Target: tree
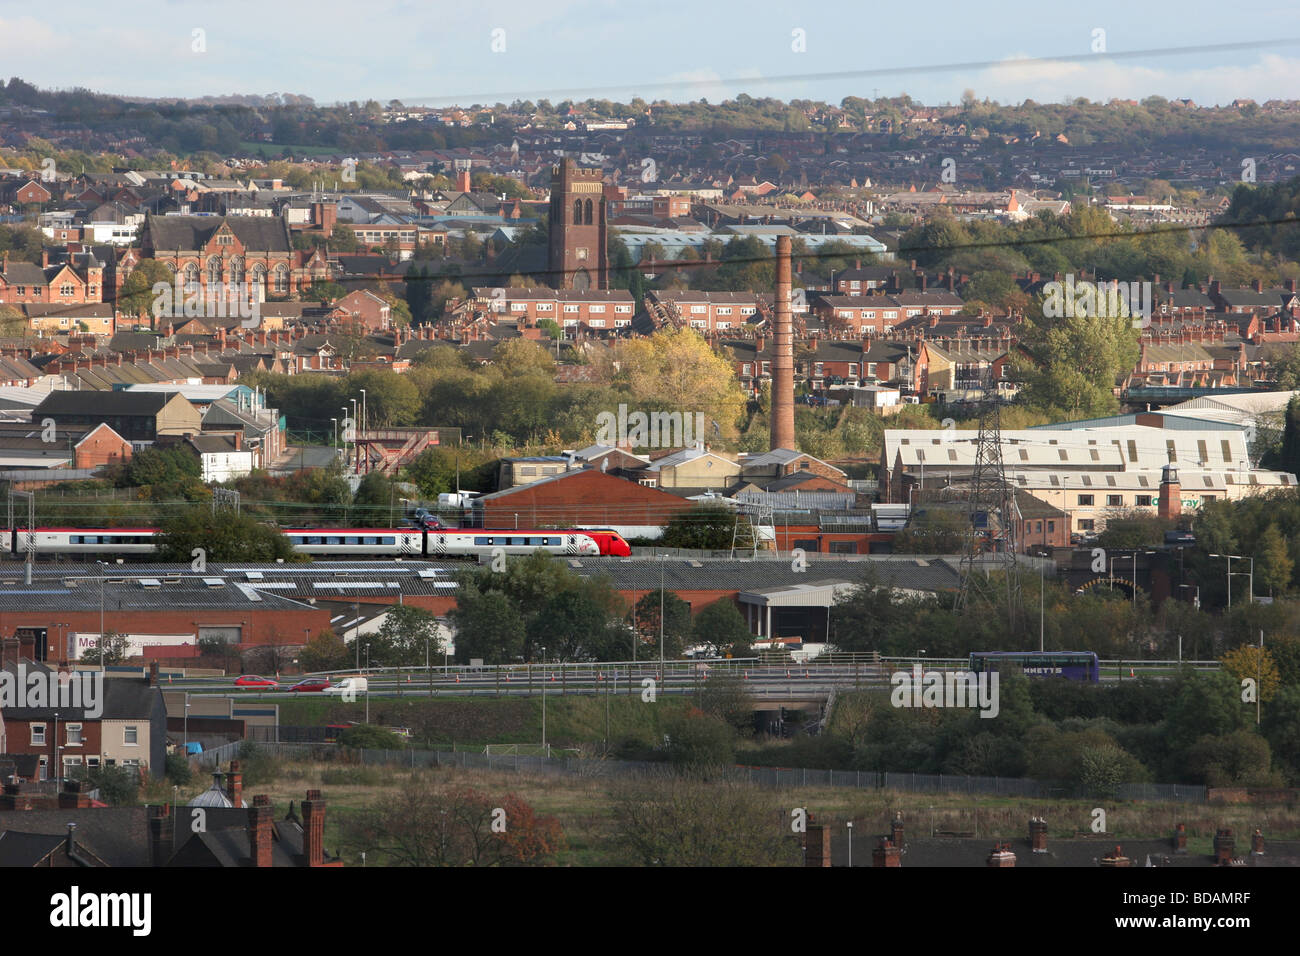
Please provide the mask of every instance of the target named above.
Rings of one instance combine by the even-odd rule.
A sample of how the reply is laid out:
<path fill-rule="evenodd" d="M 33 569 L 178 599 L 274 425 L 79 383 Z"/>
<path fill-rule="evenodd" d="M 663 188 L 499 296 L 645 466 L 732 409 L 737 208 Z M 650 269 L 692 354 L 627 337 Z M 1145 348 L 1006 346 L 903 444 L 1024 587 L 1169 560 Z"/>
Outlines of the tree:
<path fill-rule="evenodd" d="M 1257 682 L 1256 691 L 1261 702 L 1271 701 L 1281 686 L 1278 668 L 1268 648 L 1263 648 L 1250 644 L 1243 644 L 1224 654 L 1221 659 L 1222 669 L 1239 682 L 1249 679 Z"/>
<path fill-rule="evenodd" d="M 735 733 L 731 725 L 722 717 L 692 708 L 673 715 L 666 723 L 665 747 L 669 758 L 676 767 L 698 773 L 714 770 L 733 763 Z"/>
<path fill-rule="evenodd" d="M 1285 540 L 1275 523 L 1269 523 L 1258 541 L 1256 548 L 1258 559 L 1257 574 L 1262 584 L 1268 587 L 1270 596 L 1276 592 L 1285 592 L 1290 586 L 1294 566 Z"/>
<path fill-rule="evenodd" d="M 660 542 L 663 547 L 705 550 L 730 550 L 735 538 L 735 530 L 738 521 L 749 521 L 746 517 L 721 504 L 701 504 L 689 511 L 676 513 L 665 526 Z"/>
<path fill-rule="evenodd" d="M 304 672 L 320 672 L 338 670 L 348 667 L 355 659 L 344 641 L 331 630 L 326 630 L 318 634 L 305 645 L 298 655 L 299 663 Z"/>
<path fill-rule="evenodd" d="M 749 652 L 753 636 L 732 600 L 717 600 L 703 609 L 695 618 L 693 626 L 693 638 L 697 644 L 705 645 L 713 656 L 743 656 Z"/>
<path fill-rule="evenodd" d="M 950 509 L 933 507 L 917 512 L 904 529 L 895 534 L 894 551 L 901 554 L 956 554 L 963 550 L 970 527 L 966 515 Z"/>
<path fill-rule="evenodd" d="M 634 779 L 616 784 L 608 791 L 616 829 L 615 841 L 621 856 L 628 864 L 668 867 L 798 866 L 799 849 L 789 832 L 789 811 L 775 796 L 733 779 L 710 783 L 677 774 L 660 778 Z"/>
<path fill-rule="evenodd" d="M 295 553 L 290 541 L 278 528 L 265 524 L 249 514 L 233 514 L 226 510 L 216 513 L 206 506 L 192 506 L 183 512 L 160 523 L 157 539 L 158 559 L 163 562 L 191 563 L 195 549 L 202 549 L 207 561 L 230 562 L 274 562 L 280 558 L 287 562 L 306 560 L 306 556 Z"/>
<path fill-rule="evenodd" d="M 640 660 L 658 656 L 661 642 L 660 619 L 661 600 L 663 611 L 663 627 L 662 631 L 663 655 L 665 660 L 680 659 L 691 638 L 692 628 L 690 606 L 674 593 L 656 590 L 647 593 L 637 603 L 634 611 L 635 627 L 642 650 L 634 656 Z"/>
<path fill-rule="evenodd" d="M 429 611 L 410 605 L 399 605 L 389 608 L 377 635 L 371 641 L 371 657 L 385 666 L 415 665 L 424 663 L 430 654 L 435 656 L 442 653 L 441 631 L 437 618 Z"/>
<path fill-rule="evenodd" d="M 95 642 L 95 646 L 82 651 L 81 662 L 107 666 L 124 663 L 129 657 L 129 640 L 127 636 L 114 631 L 105 631 L 101 638 Z"/>
<path fill-rule="evenodd" d="M 746 736 L 753 732 L 756 703 L 754 697 L 748 691 L 746 681 L 731 674 L 712 674 L 701 686 L 698 695 L 698 705 L 701 711 L 725 721 L 735 733 Z"/>
<path fill-rule="evenodd" d="M 1223 736 L 1206 735 L 1199 739 L 1189 753 L 1189 767 L 1194 774 L 1210 787 L 1239 786 L 1274 786 L 1279 782 L 1272 779 L 1270 774 L 1271 756 L 1267 740 L 1251 731 L 1240 730 Z"/>
<path fill-rule="evenodd" d="M 351 815 L 344 824 L 344 845 L 372 853 L 385 865 L 418 867 L 475 865 L 480 866 L 543 865 L 552 861 L 565 847 L 563 832 L 556 819 L 537 815 L 531 806 L 514 794 L 493 795 L 471 788 L 431 787 L 427 778 L 415 776 L 396 794 Z"/>
<path fill-rule="evenodd" d="M 674 330 L 662 330 L 649 337 L 633 339 L 614 350 L 613 360 L 620 364 L 612 382 L 627 386 L 637 402 L 667 413 L 680 411 L 684 415 L 699 411 L 718 425 L 719 437 L 730 438 L 736 434 L 736 423 L 747 403 L 730 363 L 696 332 L 688 327 Z"/>
<path fill-rule="evenodd" d="M 163 262 L 155 259 L 142 259 L 127 277 L 117 295 L 116 306 L 124 315 L 145 316 L 153 318 L 155 297 L 153 290 L 155 284 L 162 283 L 174 289 L 175 275 Z M 161 324 L 166 324 L 167 318 L 163 316 Z"/>
<path fill-rule="evenodd" d="M 22 312 L 12 306 L 0 306 L 0 335 L 7 337 L 24 337 L 28 330 L 27 322 Z"/>
<path fill-rule="evenodd" d="M 522 656 L 526 623 L 509 597 L 499 591 L 489 589 L 486 593 L 462 586 L 458 592 L 457 607 L 448 614 L 457 629 L 456 642 L 456 655 L 458 663 L 467 663 L 473 659 L 481 659 L 489 664 L 513 663 Z"/>

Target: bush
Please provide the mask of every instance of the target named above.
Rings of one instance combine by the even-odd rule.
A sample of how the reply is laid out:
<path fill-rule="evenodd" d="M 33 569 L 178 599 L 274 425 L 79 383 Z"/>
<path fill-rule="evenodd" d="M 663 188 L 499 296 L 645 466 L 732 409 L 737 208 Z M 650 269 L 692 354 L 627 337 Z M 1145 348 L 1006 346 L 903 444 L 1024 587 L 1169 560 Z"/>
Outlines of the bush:
<path fill-rule="evenodd" d="M 251 741 L 246 741 L 240 746 L 239 757 L 244 786 L 249 787 L 273 781 L 279 777 L 281 770 L 280 761 Z"/>
<path fill-rule="evenodd" d="M 406 742 L 396 734 L 377 726 L 364 724 L 355 726 L 341 732 L 339 736 L 339 742 L 341 746 L 352 748 L 399 750 L 405 748 Z"/>
<path fill-rule="evenodd" d="M 674 717 L 668 724 L 666 749 L 670 760 L 679 767 L 694 769 L 712 769 L 732 763 L 734 759 L 734 733 L 731 727 L 722 719 L 694 708 L 684 714 Z"/>
<path fill-rule="evenodd" d="M 192 780 L 192 773 L 187 756 L 178 751 L 167 755 L 165 767 L 165 778 L 175 786 L 188 786 Z"/>

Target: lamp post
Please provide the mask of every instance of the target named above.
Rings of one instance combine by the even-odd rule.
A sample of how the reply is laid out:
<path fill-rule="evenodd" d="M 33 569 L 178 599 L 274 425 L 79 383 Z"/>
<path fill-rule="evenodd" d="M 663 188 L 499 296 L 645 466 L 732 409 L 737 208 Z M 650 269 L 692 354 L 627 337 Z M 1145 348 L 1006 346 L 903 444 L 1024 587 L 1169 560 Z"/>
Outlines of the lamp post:
<path fill-rule="evenodd" d="M 190 695 L 187 691 L 185 695 L 184 714 L 184 718 L 183 725 L 184 729 L 183 744 L 185 757 L 188 759 L 188 716 L 190 708 Z"/>
<path fill-rule="evenodd" d="M 1248 603 L 1253 603 L 1253 556 L 1243 556 L 1211 553 L 1210 557 L 1222 557 L 1227 559 L 1228 593 L 1227 607 L 1231 609 L 1231 576 L 1235 573 L 1231 571 L 1231 560 L 1248 560 L 1250 563 L 1248 572 L 1234 572 L 1237 574 L 1247 573 L 1249 577 L 1248 585 L 1249 589 Z"/>
<path fill-rule="evenodd" d="M 106 562 L 102 560 L 96 560 L 100 570 L 101 597 L 100 606 L 100 625 L 98 639 L 97 638 L 98 661 L 101 668 L 103 667 L 103 642 L 105 623 L 105 592 Z"/>
<path fill-rule="evenodd" d="M 659 627 L 660 631 L 660 680 L 664 679 L 665 654 L 664 649 L 665 638 L 664 625 L 665 602 L 664 581 L 664 564 L 666 555 L 660 555 L 661 577 L 660 595 L 661 599 Z"/>
<path fill-rule="evenodd" d="M 338 442 L 338 421 L 337 417 L 332 417 L 331 419 L 333 431 L 333 436 L 332 447 L 337 450 Z"/>
<path fill-rule="evenodd" d="M 61 768 L 59 760 L 58 731 L 58 724 L 59 714 L 56 710 L 54 716 L 54 732 L 52 741 L 52 745 L 54 749 L 56 782 L 56 793 L 61 787 L 60 779 L 61 775 Z"/>
<path fill-rule="evenodd" d="M 361 420 L 361 424 L 363 432 L 367 428 L 366 397 L 366 389 L 363 388 L 359 390 L 361 395 L 361 407 L 362 411 Z"/>
<path fill-rule="evenodd" d="M 853 825 L 853 821 L 847 821 L 848 835 L 848 866 L 852 868 L 852 847 Z"/>
<path fill-rule="evenodd" d="M 544 752 L 547 748 L 546 739 L 546 674 L 545 669 L 546 651 L 546 647 L 541 647 L 543 668 L 541 684 L 542 696 L 542 747 Z"/>

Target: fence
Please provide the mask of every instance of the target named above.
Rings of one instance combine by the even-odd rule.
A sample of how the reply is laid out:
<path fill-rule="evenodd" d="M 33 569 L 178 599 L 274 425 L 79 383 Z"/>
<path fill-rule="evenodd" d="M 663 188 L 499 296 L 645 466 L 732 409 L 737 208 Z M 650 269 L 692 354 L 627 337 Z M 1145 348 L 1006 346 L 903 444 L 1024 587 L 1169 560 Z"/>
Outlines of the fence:
<path fill-rule="evenodd" d="M 396 765 L 412 767 L 444 767 L 594 777 L 658 776 L 672 771 L 671 765 L 657 762 L 608 760 L 578 757 L 552 758 L 515 753 L 509 754 L 457 751 L 343 749 L 331 744 L 267 743 L 258 745 L 273 755 L 328 761 L 346 758 L 368 765 Z M 899 790 L 907 792 L 989 794 L 1035 798 L 1058 798 L 1080 796 L 1067 787 L 1034 779 L 890 772 L 737 766 L 731 772 L 753 785 L 771 789 L 826 787 Z M 1206 803 L 1208 790 L 1201 786 L 1144 783 L 1121 785 L 1115 797 L 1122 800 Z M 202 756 L 216 755 L 230 748 L 223 747 Z"/>

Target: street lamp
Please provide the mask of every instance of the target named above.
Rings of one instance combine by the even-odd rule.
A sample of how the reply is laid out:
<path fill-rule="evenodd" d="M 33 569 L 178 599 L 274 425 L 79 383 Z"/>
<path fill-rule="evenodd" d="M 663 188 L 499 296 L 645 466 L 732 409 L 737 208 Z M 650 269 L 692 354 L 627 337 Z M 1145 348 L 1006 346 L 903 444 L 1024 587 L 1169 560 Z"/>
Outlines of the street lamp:
<path fill-rule="evenodd" d="M 848 835 L 848 866 L 852 868 L 852 847 L 853 825 L 853 821 L 847 821 Z"/>
<path fill-rule="evenodd" d="M 333 439 L 332 446 L 337 450 L 338 442 L 338 421 L 337 417 L 332 417 L 331 419 L 333 430 Z"/>
<path fill-rule="evenodd" d="M 546 738 L 546 673 L 545 669 L 546 651 L 546 647 L 541 647 L 543 668 L 541 684 L 542 696 L 542 745 L 544 753 L 547 749 Z"/>
<path fill-rule="evenodd" d="M 1209 556 L 1215 558 L 1222 557 L 1227 559 L 1228 589 L 1228 596 L 1227 607 L 1231 609 L 1231 576 L 1235 573 L 1231 571 L 1231 560 L 1248 560 L 1250 564 L 1249 572 L 1234 572 L 1237 574 L 1248 573 L 1249 577 L 1249 592 L 1248 603 L 1253 603 L 1253 556 L 1243 556 L 1211 553 Z"/>
<path fill-rule="evenodd" d="M 367 427 L 366 400 L 366 389 L 363 388 L 359 390 L 361 395 L 361 405 L 362 411 L 361 420 L 362 430 L 364 431 Z"/>
<path fill-rule="evenodd" d="M 188 716 L 190 709 L 190 695 L 187 691 L 185 695 L 185 707 L 183 724 L 184 728 L 184 755 L 188 760 Z"/>
<path fill-rule="evenodd" d="M 103 642 L 105 622 L 105 582 L 107 562 L 101 560 L 97 560 L 100 570 L 101 595 L 100 608 L 100 624 L 99 633 L 97 641 L 98 657 L 98 662 L 102 668 L 104 663 L 103 656 Z"/>

